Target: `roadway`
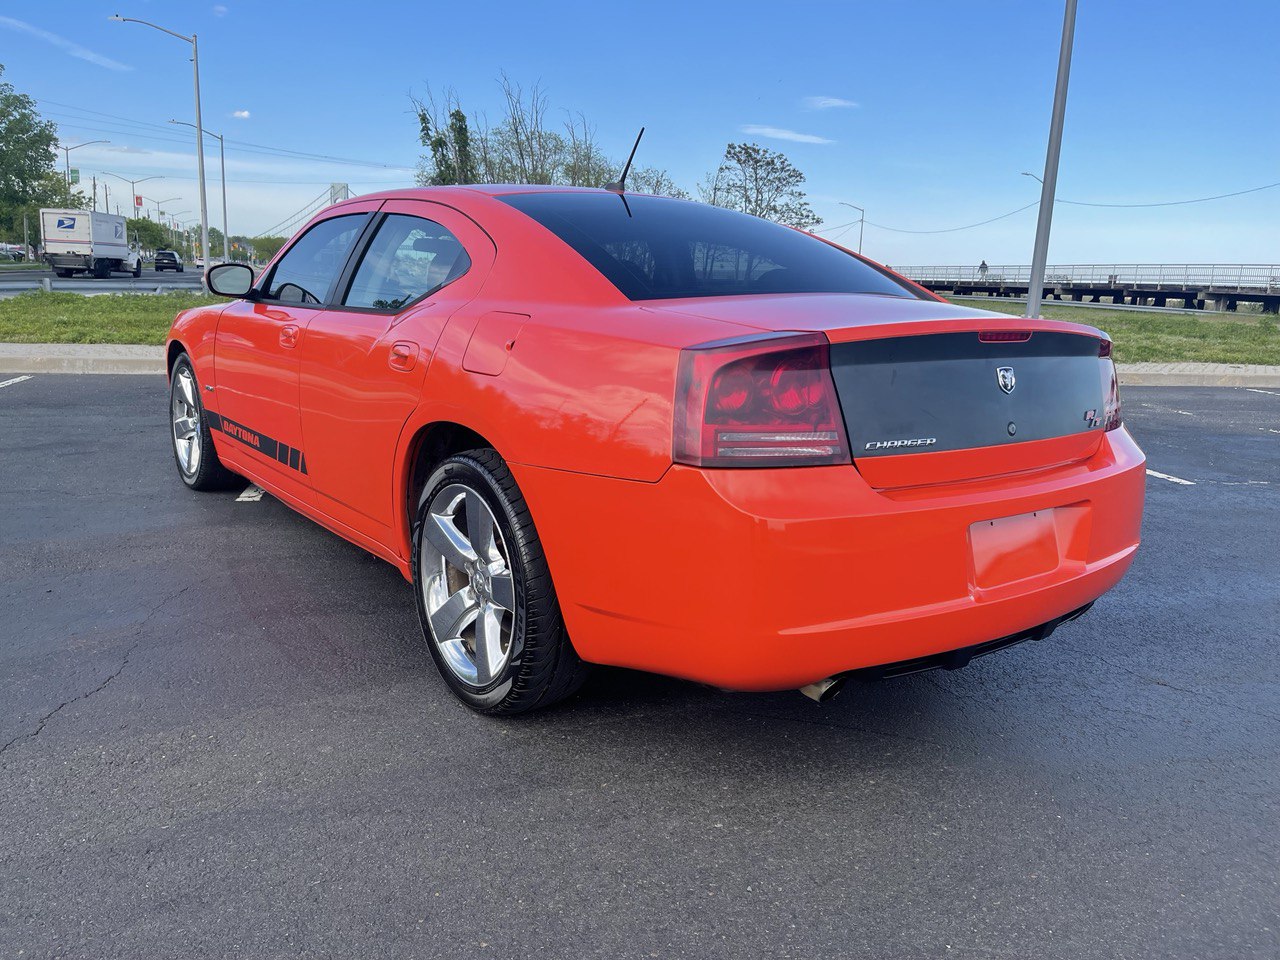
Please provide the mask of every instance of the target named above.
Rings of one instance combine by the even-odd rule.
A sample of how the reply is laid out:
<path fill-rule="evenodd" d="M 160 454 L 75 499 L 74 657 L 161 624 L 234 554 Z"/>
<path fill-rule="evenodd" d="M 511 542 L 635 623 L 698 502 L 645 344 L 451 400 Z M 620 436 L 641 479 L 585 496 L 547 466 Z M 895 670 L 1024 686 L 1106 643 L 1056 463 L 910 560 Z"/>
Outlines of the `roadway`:
<path fill-rule="evenodd" d="M 967 667 L 852 689 L 823 707 L 794 694 L 734 695 L 644 674 L 605 670 L 575 699 L 554 711 L 505 722 L 476 717 L 449 697 L 422 646 L 410 588 L 391 568 L 266 497 L 189 493 L 173 474 L 162 377 L 35 376 L 0 388 L 0 848 L 0 944 L 9 956 L 762 957 L 1273 958 L 1280 954 L 1280 659 L 1275 655 L 1280 606 L 1280 390 L 1128 388 L 1126 419 L 1150 457 L 1145 542 L 1130 576 L 1080 622 Z"/>

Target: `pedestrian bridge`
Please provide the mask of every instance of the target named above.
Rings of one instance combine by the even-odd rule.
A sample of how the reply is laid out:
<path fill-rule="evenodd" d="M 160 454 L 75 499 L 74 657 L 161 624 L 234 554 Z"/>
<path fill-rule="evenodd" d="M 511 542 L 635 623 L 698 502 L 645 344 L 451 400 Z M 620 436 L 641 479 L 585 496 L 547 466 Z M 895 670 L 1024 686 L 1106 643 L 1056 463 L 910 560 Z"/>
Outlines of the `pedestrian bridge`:
<path fill-rule="evenodd" d="M 1044 299 L 1081 302 L 1105 302 L 1163 307 L 1179 305 L 1189 309 L 1236 310 L 1239 303 L 1259 303 L 1265 313 L 1280 313 L 1280 264 L 1074 264 L 1046 266 L 1043 290 Z M 896 266 L 892 269 L 937 293 L 957 295 L 982 295 L 998 297 L 1026 297 L 1029 291 L 1030 265 L 952 266 Z"/>

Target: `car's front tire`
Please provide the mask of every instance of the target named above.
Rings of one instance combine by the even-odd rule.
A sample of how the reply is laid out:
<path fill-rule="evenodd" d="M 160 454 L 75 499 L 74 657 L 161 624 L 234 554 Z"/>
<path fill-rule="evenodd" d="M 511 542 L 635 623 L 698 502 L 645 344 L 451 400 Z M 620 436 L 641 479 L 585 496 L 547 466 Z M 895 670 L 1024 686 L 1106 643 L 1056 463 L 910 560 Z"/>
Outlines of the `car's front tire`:
<path fill-rule="evenodd" d="M 473 450 L 447 458 L 433 471 L 420 497 L 413 527 L 413 580 L 422 629 L 435 663 L 452 692 L 471 708 L 486 714 L 515 714 L 546 707 L 573 694 L 585 680 L 589 667 L 576 654 L 565 629 L 550 572 L 527 505 L 505 461 L 493 450 Z"/>
<path fill-rule="evenodd" d="M 175 460 L 181 479 L 189 488 L 200 491 L 224 489 L 239 481 L 235 474 L 223 467 L 215 450 L 199 391 L 199 385 L 189 358 L 184 352 L 176 359 L 171 372 L 170 382 L 171 442 Z"/>

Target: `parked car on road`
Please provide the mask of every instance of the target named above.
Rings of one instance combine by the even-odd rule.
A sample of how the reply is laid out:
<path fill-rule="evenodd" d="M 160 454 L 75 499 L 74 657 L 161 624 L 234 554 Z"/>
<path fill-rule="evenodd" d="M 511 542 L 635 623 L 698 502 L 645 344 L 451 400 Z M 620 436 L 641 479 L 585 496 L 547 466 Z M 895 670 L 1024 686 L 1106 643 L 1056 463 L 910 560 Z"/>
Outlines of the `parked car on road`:
<path fill-rule="evenodd" d="M 184 264 L 179 254 L 174 251 L 161 249 L 156 251 L 153 264 L 154 268 L 157 272 L 169 271 L 184 272 Z"/>
<path fill-rule="evenodd" d="M 0 260 L 15 262 L 20 262 L 26 259 L 26 250 L 21 244 L 16 244 L 0 243 Z"/>
<path fill-rule="evenodd" d="M 182 482 L 201 491 L 247 477 L 293 508 L 390 563 L 412 582 L 426 644 L 450 690 L 477 711 L 510 714 L 550 704 L 576 690 L 591 663 L 639 668 L 738 690 L 798 689 L 825 700 L 850 676 L 882 677 L 946 667 L 1049 632 L 1080 615 L 1125 574 L 1137 551 L 1145 485 L 1144 456 L 1123 426 L 1110 338 L 1091 326 L 959 308 L 865 258 L 801 231 L 701 203 L 601 190 L 522 186 L 411 189 L 357 198 L 322 210 L 258 276 L 242 263 L 211 267 L 207 285 L 232 303 L 180 313 L 168 336 L 172 448 Z"/>

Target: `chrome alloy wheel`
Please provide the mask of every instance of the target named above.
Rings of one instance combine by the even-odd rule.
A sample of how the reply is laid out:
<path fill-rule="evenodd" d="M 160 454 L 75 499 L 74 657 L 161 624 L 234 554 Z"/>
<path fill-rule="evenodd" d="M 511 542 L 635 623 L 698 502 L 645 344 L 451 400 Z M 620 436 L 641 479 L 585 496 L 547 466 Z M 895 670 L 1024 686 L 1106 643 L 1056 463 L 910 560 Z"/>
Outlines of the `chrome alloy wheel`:
<path fill-rule="evenodd" d="M 420 561 L 425 607 L 435 645 L 456 677 L 471 686 L 484 687 L 500 675 L 510 660 L 515 622 L 515 590 L 506 544 L 490 507 L 475 490 L 457 482 L 443 487 L 433 498 L 423 521 Z"/>
<path fill-rule="evenodd" d="M 201 458 L 201 427 L 199 406 L 197 401 L 196 384 L 190 369 L 184 366 L 175 371 L 171 403 L 171 413 L 175 452 L 181 469 L 187 477 L 194 476 L 199 470 Z"/>

